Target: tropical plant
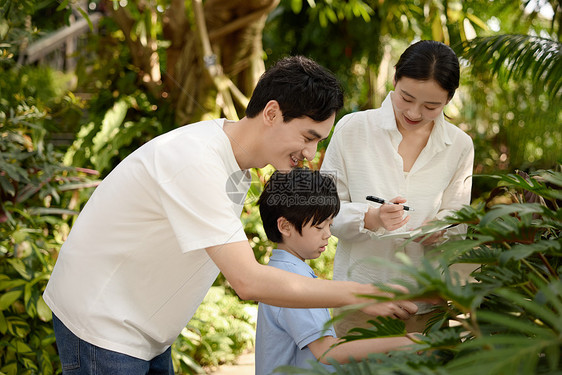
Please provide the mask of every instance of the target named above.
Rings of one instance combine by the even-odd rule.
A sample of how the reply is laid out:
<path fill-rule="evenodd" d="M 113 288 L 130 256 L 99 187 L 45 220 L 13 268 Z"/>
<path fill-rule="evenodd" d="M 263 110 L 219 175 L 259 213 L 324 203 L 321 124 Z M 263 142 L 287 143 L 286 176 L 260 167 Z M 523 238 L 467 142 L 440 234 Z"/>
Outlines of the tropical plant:
<path fill-rule="evenodd" d="M 224 286 L 213 286 L 206 296 L 204 301 L 188 325 L 182 332 L 176 340 L 172 348 L 175 368 L 184 374 L 204 373 L 204 368 L 213 368 L 222 364 L 234 362 L 237 357 L 245 351 L 253 347 L 257 310 L 257 305 L 249 303 L 241 303 L 237 297 L 226 293 Z"/>
<path fill-rule="evenodd" d="M 425 335 L 417 337 L 410 350 L 386 354 L 372 354 L 368 360 L 342 365 L 334 364 L 334 373 L 339 374 L 517 374 L 553 374 L 562 371 L 562 282 L 559 275 L 562 270 L 562 176 L 561 172 L 544 171 L 531 177 L 521 173 L 493 177 L 501 182 L 486 199 L 472 206 L 466 206 L 435 226 L 460 223 L 468 225 L 467 239 L 451 240 L 433 249 L 434 258 L 425 261 L 420 269 L 413 266 L 407 257 L 402 256 L 402 263 L 393 266 L 411 277 L 413 282 L 399 282 L 411 291 L 399 298 L 416 298 L 439 297 L 449 302 L 428 325 Z M 387 318 L 373 320 L 371 329 L 356 329 L 346 340 L 402 335 L 406 332 L 402 321 Z M 449 270 L 452 264 L 471 264 L 476 268 L 472 273 L 473 281 L 465 283 L 459 275 Z M 284 369 L 289 373 L 312 374 L 329 374 L 321 366 L 314 364 L 313 370 Z"/>
<path fill-rule="evenodd" d="M 77 211 L 84 200 L 81 190 L 94 186 L 96 182 L 89 177 L 94 171 L 81 170 L 63 165 L 61 161 L 62 155 L 55 150 L 53 146 L 45 142 L 45 123 L 52 114 L 49 109 L 31 97 L 24 97 L 20 91 L 16 96 L 20 100 L 15 107 L 0 105 L 0 312 L 0 372 L 6 374 L 53 374 L 59 370 L 51 319 L 51 312 L 43 300 L 42 295 L 53 266 L 59 248 L 69 232 L 69 220 Z M 13 72 L 1 72 L 0 77 L 17 74 Z"/>
<path fill-rule="evenodd" d="M 167 0 L 163 1 L 121 2 L 114 0 L 100 0 L 100 9 L 108 15 L 113 28 L 121 31 L 112 35 L 125 43 L 136 75 L 136 83 L 156 100 L 159 107 L 166 106 L 172 108 L 177 126 L 193 122 L 207 115 L 215 117 L 223 113 L 227 118 L 238 119 L 237 110 L 245 107 L 249 95 L 263 70 L 261 35 L 267 14 L 277 5 L 278 0 L 226 1 L 222 0 L 188 1 Z"/>
<path fill-rule="evenodd" d="M 513 34 L 501 34 L 492 36 L 476 38 L 470 41 L 466 41 L 459 49 L 460 54 L 469 60 L 476 71 L 488 71 L 493 75 L 499 75 L 502 81 L 508 81 L 512 79 L 516 81 L 527 78 L 533 84 L 536 93 L 546 93 L 548 99 L 559 102 L 562 94 L 562 44 L 558 41 L 547 38 L 529 35 Z"/>

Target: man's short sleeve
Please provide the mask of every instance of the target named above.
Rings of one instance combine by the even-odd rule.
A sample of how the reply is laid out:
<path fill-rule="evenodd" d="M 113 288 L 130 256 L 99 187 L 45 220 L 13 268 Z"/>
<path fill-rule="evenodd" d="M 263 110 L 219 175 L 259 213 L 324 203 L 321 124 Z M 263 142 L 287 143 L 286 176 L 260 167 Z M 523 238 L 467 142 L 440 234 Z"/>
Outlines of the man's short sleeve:
<path fill-rule="evenodd" d="M 160 168 L 159 195 L 163 208 L 183 252 L 206 248 L 222 244 L 247 240 L 240 219 L 240 214 L 243 206 L 229 197 L 227 190 L 227 183 L 229 176 L 236 172 L 243 173 L 239 170 L 233 170 L 231 160 L 223 160 L 220 155 L 215 155 L 210 151 L 190 161 L 179 170 L 164 158 L 157 160 L 156 168 Z"/>

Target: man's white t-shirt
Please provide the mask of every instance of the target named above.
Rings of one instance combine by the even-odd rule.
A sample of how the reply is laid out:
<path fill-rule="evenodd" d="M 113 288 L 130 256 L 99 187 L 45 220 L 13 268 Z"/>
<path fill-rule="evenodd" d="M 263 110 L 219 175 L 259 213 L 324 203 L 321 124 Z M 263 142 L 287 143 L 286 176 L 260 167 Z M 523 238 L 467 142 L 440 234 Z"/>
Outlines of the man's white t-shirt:
<path fill-rule="evenodd" d="M 148 360 L 164 352 L 173 342 L 194 314 L 220 271 L 204 251 L 207 247 L 247 240 L 240 219 L 241 199 L 232 199 L 232 187 L 246 178 L 242 194 L 246 194 L 249 183 L 246 173 L 239 168 L 229 140 L 223 130 L 224 118 L 187 125 L 155 138 L 124 159 L 98 186 L 79 216 L 62 248 L 44 295 L 45 301 L 59 319 L 78 337 L 100 347 Z"/>

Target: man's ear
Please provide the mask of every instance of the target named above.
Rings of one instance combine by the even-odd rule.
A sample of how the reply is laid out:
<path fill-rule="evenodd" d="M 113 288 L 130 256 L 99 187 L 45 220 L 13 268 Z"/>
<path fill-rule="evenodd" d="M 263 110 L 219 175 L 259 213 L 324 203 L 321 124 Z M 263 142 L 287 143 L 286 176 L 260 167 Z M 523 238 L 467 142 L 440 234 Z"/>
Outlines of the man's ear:
<path fill-rule="evenodd" d="M 270 100 L 266 105 L 263 110 L 262 114 L 264 121 L 264 123 L 268 125 L 272 125 L 276 119 L 282 116 L 279 104 L 276 100 Z"/>
<path fill-rule="evenodd" d="M 285 217 L 279 217 L 277 220 L 277 226 L 280 233 L 285 237 L 290 237 L 291 233 L 291 230 L 293 226 Z"/>

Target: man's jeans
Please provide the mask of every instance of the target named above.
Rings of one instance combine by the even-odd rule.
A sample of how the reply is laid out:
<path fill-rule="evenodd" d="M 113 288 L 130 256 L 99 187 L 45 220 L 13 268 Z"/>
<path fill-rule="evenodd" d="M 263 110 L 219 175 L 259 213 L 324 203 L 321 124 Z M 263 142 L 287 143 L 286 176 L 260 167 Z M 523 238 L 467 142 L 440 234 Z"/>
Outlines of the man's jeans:
<path fill-rule="evenodd" d="M 104 349 L 91 344 L 77 337 L 53 314 L 53 323 L 60 360 L 62 365 L 63 375 L 173 375 L 174 373 L 170 348 L 160 355 L 149 361 L 142 360 L 128 355 Z"/>

